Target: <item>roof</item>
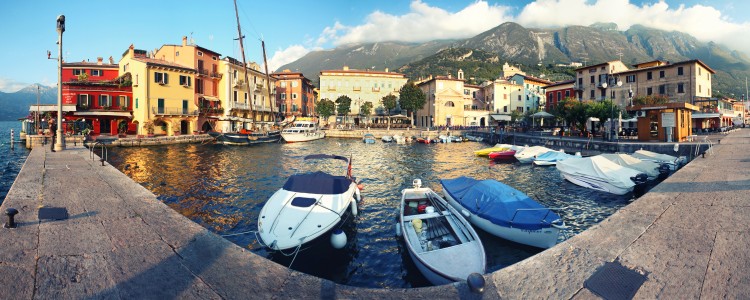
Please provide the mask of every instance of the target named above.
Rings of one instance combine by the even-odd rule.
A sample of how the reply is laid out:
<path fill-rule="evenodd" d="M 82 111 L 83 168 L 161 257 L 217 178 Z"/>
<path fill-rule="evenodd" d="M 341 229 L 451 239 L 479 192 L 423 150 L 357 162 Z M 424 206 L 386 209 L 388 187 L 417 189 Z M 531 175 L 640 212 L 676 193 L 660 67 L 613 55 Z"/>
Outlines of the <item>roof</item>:
<path fill-rule="evenodd" d="M 168 68 L 173 68 L 189 72 L 195 73 L 196 71 L 195 69 L 191 68 L 175 63 L 157 59 L 141 57 L 134 57 L 133 60 L 142 62 L 147 64 L 147 66 L 156 66 Z"/>
<path fill-rule="evenodd" d="M 437 76 L 423 82 L 417 84 L 417 86 L 421 86 L 426 84 L 432 81 L 442 80 L 447 81 L 458 81 L 463 82 L 466 80 L 450 77 L 450 78 L 446 76 Z"/>
<path fill-rule="evenodd" d="M 516 74 L 512 76 L 514 76 L 518 75 L 524 78 L 524 81 L 533 81 L 546 84 L 550 84 L 553 82 L 551 81 L 531 76 L 518 74 Z"/>
<path fill-rule="evenodd" d="M 575 71 L 584 70 L 585 70 L 601 66 L 608 65 L 615 62 L 617 62 L 620 60 L 613 60 L 615 61 L 610 61 L 594 65 L 580 67 L 580 68 L 575 69 Z"/>
<path fill-rule="evenodd" d="M 72 62 L 70 63 L 64 63 L 62 64 L 63 68 L 72 68 L 76 67 L 89 68 L 95 67 L 96 68 L 103 68 L 118 69 L 120 65 L 116 64 L 109 64 L 107 63 L 99 64 L 96 62 Z"/>
<path fill-rule="evenodd" d="M 717 73 L 711 68 L 700 60 L 698 59 L 694 59 L 692 60 L 688 60 L 674 63 L 670 63 L 663 65 L 656 66 L 644 68 L 626 70 L 618 72 L 612 74 L 620 74 L 633 73 L 642 71 L 647 70 L 654 70 L 663 68 L 667 68 L 680 65 L 692 64 L 696 63 L 702 66 L 706 69 L 713 74 Z M 643 64 L 638 64 L 641 65 Z"/>
<path fill-rule="evenodd" d="M 575 79 L 570 80 L 557 82 L 552 83 L 544 87 L 546 88 L 550 87 L 554 87 L 567 84 L 571 84 L 575 83 Z"/>
<path fill-rule="evenodd" d="M 358 74 L 364 74 L 385 75 L 396 76 L 405 77 L 405 75 L 401 73 L 391 72 L 376 71 L 360 70 L 353 69 L 350 69 L 346 70 L 321 70 L 319 75 L 323 75 L 325 73 L 337 73 Z"/>

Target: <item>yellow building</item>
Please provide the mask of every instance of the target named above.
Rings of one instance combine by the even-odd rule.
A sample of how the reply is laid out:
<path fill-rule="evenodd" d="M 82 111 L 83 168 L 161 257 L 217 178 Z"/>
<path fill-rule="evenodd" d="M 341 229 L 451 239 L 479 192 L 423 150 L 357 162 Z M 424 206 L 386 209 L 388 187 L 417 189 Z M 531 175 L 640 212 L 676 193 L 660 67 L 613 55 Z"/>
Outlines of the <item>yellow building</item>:
<path fill-rule="evenodd" d="M 489 125 L 495 124 L 495 122 L 507 124 L 511 121 L 511 115 L 514 110 L 522 110 L 525 105 L 523 86 L 503 79 L 498 79 L 493 81 L 488 81 L 482 84 L 484 100 L 488 105 L 488 112 L 490 115 L 490 121 Z"/>
<path fill-rule="evenodd" d="M 424 107 L 416 111 L 415 118 L 415 126 L 426 127 L 449 126 L 466 125 L 466 121 L 464 116 L 465 108 L 465 104 L 472 105 L 473 100 L 465 98 L 464 92 L 464 84 L 463 73 L 459 71 L 459 78 L 454 78 L 451 76 L 438 76 L 419 83 L 417 86 L 423 91 L 426 96 L 426 103 Z"/>
<path fill-rule="evenodd" d="M 360 107 L 367 102 L 371 102 L 374 108 L 382 107 L 381 99 L 390 94 L 394 95 L 398 97 L 400 88 L 408 81 L 405 75 L 400 73 L 390 72 L 386 68 L 384 72 L 365 70 L 354 70 L 344 66 L 343 70 L 325 70 L 320 72 L 320 92 L 319 99 L 328 99 L 335 102 L 338 97 L 345 95 L 349 97 L 352 101 L 350 115 L 360 115 Z"/>
<path fill-rule="evenodd" d="M 275 96 L 275 88 L 276 78 L 270 77 L 271 85 L 265 84 L 267 80 L 266 74 L 260 71 L 260 67 L 255 63 L 248 63 L 246 68 L 242 68 L 242 62 L 230 57 L 224 57 L 219 64 L 220 71 L 223 75 L 219 85 L 219 96 L 224 112 L 219 118 L 221 121 L 217 123 L 217 128 L 224 132 L 234 132 L 243 129 L 255 129 L 262 126 L 268 128 L 274 121 L 274 117 L 278 112 L 278 108 L 273 100 Z M 268 87 L 271 86 L 271 98 L 269 98 Z"/>
<path fill-rule="evenodd" d="M 195 69 L 175 63 L 148 57 L 147 51 L 135 49 L 132 44 L 125 53 L 119 63 L 119 68 L 123 74 L 130 73 L 132 78 L 133 104 L 133 123 L 137 124 L 139 136 L 152 133 L 160 135 L 186 134 L 197 130 L 198 108 L 194 101 L 193 83 L 195 82 Z"/>

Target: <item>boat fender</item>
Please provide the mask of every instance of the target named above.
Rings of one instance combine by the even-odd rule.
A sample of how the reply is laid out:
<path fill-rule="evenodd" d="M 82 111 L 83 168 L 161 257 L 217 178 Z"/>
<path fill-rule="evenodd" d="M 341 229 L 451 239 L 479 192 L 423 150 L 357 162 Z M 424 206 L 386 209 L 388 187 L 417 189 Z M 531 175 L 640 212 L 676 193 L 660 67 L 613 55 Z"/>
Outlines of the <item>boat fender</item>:
<path fill-rule="evenodd" d="M 402 224 L 398 223 L 396 225 L 396 236 L 399 237 L 401 236 L 401 225 Z"/>
<path fill-rule="evenodd" d="M 358 214 L 357 202 L 356 201 L 352 201 L 350 207 L 351 205 L 351 212 L 353 216 L 357 216 Z"/>
<path fill-rule="evenodd" d="M 468 219 L 468 218 L 472 217 L 471 216 L 470 212 L 464 209 L 462 209 L 461 212 L 464 217 Z"/>
<path fill-rule="evenodd" d="M 347 243 L 347 238 L 345 233 L 340 229 L 335 229 L 332 234 L 331 236 L 331 240 L 330 241 L 332 246 L 336 249 L 341 249 L 345 247 Z"/>
<path fill-rule="evenodd" d="M 422 229 L 422 220 L 420 219 L 413 219 L 411 222 L 413 227 L 414 227 L 416 233 L 419 234 L 421 233 Z"/>

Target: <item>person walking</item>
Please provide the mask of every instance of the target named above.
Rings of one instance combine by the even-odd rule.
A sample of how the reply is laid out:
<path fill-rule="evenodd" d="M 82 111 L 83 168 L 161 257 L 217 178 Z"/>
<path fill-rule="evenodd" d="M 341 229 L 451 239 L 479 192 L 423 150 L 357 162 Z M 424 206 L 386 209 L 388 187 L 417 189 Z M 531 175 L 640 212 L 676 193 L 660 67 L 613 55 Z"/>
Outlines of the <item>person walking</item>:
<path fill-rule="evenodd" d="M 55 152 L 54 147 L 56 139 L 56 133 L 57 125 L 55 121 L 55 119 L 51 119 L 49 125 L 52 135 L 52 142 L 50 143 L 52 152 Z"/>

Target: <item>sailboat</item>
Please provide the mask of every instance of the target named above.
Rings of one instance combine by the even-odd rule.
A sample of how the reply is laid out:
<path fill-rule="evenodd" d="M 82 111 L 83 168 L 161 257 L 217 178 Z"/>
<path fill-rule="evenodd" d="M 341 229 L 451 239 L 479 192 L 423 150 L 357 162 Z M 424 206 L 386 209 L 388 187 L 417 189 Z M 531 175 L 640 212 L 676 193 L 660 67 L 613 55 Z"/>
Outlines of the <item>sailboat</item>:
<path fill-rule="evenodd" d="M 244 145 L 277 142 L 281 139 L 281 130 L 277 129 L 266 129 L 256 130 L 247 130 L 243 129 L 238 132 L 226 133 L 214 131 L 207 132 L 218 142 L 224 144 L 237 145 Z M 250 82 L 248 74 L 243 41 L 243 37 L 240 25 L 236 0 L 234 2 L 240 48 L 242 55 L 242 62 L 245 69 L 244 75 L 245 77 L 245 82 Z M 271 107 L 273 107 L 270 83 L 271 83 L 269 74 L 264 41 L 261 40 L 266 77 L 268 96 Z M 246 84 L 247 95 L 252 95 L 249 84 Z M 251 120 L 253 128 L 256 128 L 255 123 L 255 118 Z M 250 105 L 251 115 L 254 107 Z"/>

